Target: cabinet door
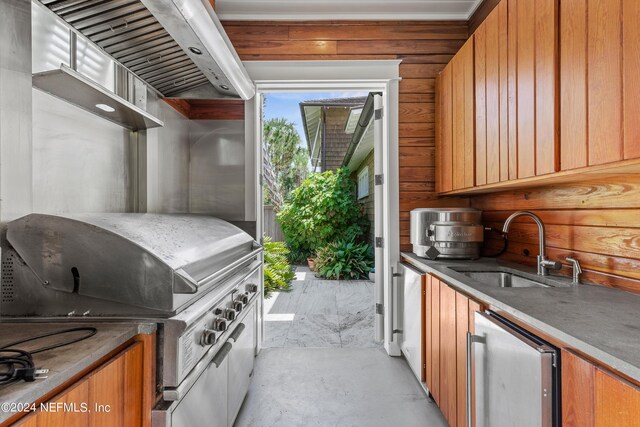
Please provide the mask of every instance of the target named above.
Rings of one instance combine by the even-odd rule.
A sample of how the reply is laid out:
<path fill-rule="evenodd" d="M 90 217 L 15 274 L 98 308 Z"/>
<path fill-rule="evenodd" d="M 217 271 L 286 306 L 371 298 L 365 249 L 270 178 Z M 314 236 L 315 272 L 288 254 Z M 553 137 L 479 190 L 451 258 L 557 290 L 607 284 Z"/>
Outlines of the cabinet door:
<path fill-rule="evenodd" d="M 437 101 L 436 105 L 437 125 L 436 141 L 437 169 L 437 181 L 436 183 L 438 192 L 445 192 L 453 190 L 453 113 L 452 108 L 453 104 L 452 73 L 453 64 L 449 63 L 443 70 L 438 77 L 437 82 Z"/>
<path fill-rule="evenodd" d="M 558 12 L 558 0 L 508 0 L 508 57 L 508 66 L 512 68 L 509 74 L 515 89 L 516 101 L 515 109 L 511 113 L 516 114 L 514 122 L 510 116 L 510 124 L 516 127 L 515 131 L 517 160 L 517 178 L 523 178 L 552 173 L 558 170 L 559 160 L 557 98 L 557 72 L 558 36 L 557 32 Z"/>
<path fill-rule="evenodd" d="M 457 426 L 457 376 L 456 372 L 457 368 L 456 309 L 456 292 L 444 283 L 441 283 L 440 288 L 440 398 L 439 405 L 450 426 Z"/>
<path fill-rule="evenodd" d="M 469 329 L 469 306 L 470 300 L 462 294 L 456 292 L 455 298 L 456 306 L 456 403 L 457 413 L 456 418 L 458 427 L 466 427 L 466 340 Z"/>
<path fill-rule="evenodd" d="M 635 427 L 640 426 L 640 389 L 598 368 L 595 373 L 595 427 L 616 427 L 620 426 Z"/>
<path fill-rule="evenodd" d="M 428 387 L 436 403 L 440 404 L 440 291 L 441 283 L 436 277 L 432 277 L 431 282 L 431 341 L 430 339 L 431 347 L 431 377 L 426 379 L 431 382 Z"/>
<path fill-rule="evenodd" d="M 474 61 L 474 40 L 472 36 L 454 57 L 451 62 L 452 68 L 452 87 L 453 95 L 452 99 L 453 133 L 453 190 L 474 187 L 475 179 L 475 118 Z"/>
<path fill-rule="evenodd" d="M 588 361 L 583 359 L 567 350 L 562 350 L 561 355 L 561 390 L 562 394 L 561 401 L 563 427 L 594 427 L 594 388 L 595 366 Z"/>
<path fill-rule="evenodd" d="M 425 349 L 424 353 L 425 367 L 425 382 L 426 386 L 430 391 L 432 388 L 432 354 L 433 350 L 432 341 L 432 325 L 433 321 L 432 316 L 432 288 L 433 276 L 427 274 L 425 277 L 425 289 L 424 302 L 425 312 L 424 335 L 423 340 Z"/>
<path fill-rule="evenodd" d="M 640 113 L 640 58 L 636 49 L 640 41 L 640 2 L 633 0 L 562 0 L 561 5 L 560 21 L 561 66 L 560 70 L 561 90 L 560 106 L 562 127 L 561 132 L 561 169 L 565 170 L 640 157 L 640 122 L 636 119 Z"/>

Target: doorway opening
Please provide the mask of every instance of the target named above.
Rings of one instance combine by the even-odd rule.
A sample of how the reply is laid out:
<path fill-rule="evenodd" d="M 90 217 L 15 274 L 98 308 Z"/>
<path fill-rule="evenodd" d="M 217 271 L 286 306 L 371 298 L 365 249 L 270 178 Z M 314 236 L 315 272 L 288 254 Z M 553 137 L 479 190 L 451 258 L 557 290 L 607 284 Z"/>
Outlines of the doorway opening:
<path fill-rule="evenodd" d="M 262 106 L 263 178 L 263 231 L 265 250 L 265 266 L 264 347 L 380 347 L 381 343 L 375 339 L 374 268 L 375 229 L 374 94 L 363 91 L 270 92 L 263 95 Z"/>

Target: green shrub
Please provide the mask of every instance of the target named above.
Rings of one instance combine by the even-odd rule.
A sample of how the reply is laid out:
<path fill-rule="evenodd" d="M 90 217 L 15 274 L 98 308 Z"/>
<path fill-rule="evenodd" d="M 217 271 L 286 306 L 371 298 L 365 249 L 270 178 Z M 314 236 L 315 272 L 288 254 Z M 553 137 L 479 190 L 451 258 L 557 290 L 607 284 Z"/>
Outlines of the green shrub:
<path fill-rule="evenodd" d="M 372 250 L 369 244 L 351 241 L 339 240 L 318 249 L 316 259 L 316 275 L 322 278 L 339 280 L 342 279 L 367 279 L 373 267 L 373 259 Z"/>
<path fill-rule="evenodd" d="M 354 182 L 350 177 L 348 168 L 342 168 L 335 172 L 313 173 L 296 189 L 292 191 L 277 216 L 287 243 L 292 253 L 291 260 L 299 261 L 313 255 L 318 248 L 338 239 L 356 239 L 365 234 L 369 226 L 369 222 L 361 204 L 357 202 Z"/>
<path fill-rule="evenodd" d="M 288 290 L 291 282 L 295 278 L 295 274 L 288 261 L 289 251 L 284 242 L 275 242 L 268 236 L 264 236 L 264 290 L 265 296 L 269 295 L 272 291 L 283 290 Z"/>

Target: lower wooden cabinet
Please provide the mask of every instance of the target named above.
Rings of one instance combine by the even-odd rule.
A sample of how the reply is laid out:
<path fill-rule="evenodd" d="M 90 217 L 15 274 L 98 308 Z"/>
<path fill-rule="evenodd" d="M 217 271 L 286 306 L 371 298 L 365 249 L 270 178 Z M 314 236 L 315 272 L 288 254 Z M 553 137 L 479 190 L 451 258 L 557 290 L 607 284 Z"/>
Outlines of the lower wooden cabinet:
<path fill-rule="evenodd" d="M 149 361 L 153 360 L 145 351 L 151 351 L 144 347 L 155 345 L 151 342 L 135 341 L 108 361 L 75 383 L 52 399 L 43 403 L 49 410 L 39 410 L 19 420 L 13 425 L 23 427 L 69 427 L 102 426 L 106 427 L 119 426 L 149 426 L 153 403 L 155 375 L 153 375 L 153 366 L 149 366 Z"/>
<path fill-rule="evenodd" d="M 561 355 L 562 373 L 562 411 L 563 427 L 636 427 L 640 426 L 640 389 L 615 375 L 602 369 L 569 351 L 563 350 Z"/>
<path fill-rule="evenodd" d="M 434 276 L 428 275 L 426 281 L 425 306 L 431 308 L 426 316 L 425 331 L 426 385 L 443 413 L 450 426 L 466 427 L 467 423 L 466 414 L 466 340 L 467 332 L 473 332 L 473 325 L 474 313 L 483 309 L 481 305 L 475 301 L 458 292 Z"/>

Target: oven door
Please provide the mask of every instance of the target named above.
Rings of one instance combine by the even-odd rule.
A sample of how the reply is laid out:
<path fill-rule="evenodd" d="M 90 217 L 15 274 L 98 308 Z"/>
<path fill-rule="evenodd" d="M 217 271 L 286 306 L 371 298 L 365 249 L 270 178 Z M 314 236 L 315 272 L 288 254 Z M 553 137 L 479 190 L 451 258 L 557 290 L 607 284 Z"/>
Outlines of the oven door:
<path fill-rule="evenodd" d="M 173 402 L 162 402 L 152 411 L 152 427 L 193 427 L 197 426 L 220 427 L 227 427 L 227 404 L 227 394 L 229 366 L 229 355 L 233 345 L 227 341 L 220 349 L 193 385 L 181 400 Z"/>

